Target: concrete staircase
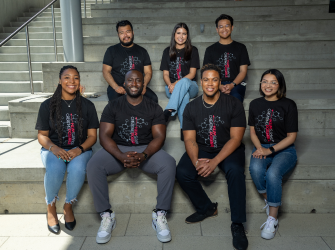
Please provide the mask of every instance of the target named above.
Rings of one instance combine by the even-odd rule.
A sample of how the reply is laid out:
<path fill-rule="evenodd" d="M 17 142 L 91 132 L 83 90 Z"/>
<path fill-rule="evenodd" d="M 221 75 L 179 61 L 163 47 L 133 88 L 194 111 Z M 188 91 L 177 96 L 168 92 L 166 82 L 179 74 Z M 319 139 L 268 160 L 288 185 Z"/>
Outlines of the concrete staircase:
<path fill-rule="evenodd" d="M 92 3 L 89 18 L 83 20 L 85 63 L 74 63 L 81 73 L 81 82 L 88 92 L 100 93 L 101 97 L 92 99 L 100 115 L 107 102 L 106 90 L 107 86 L 101 72 L 103 55 L 107 47 L 118 42 L 115 27 L 116 20 L 127 19 L 133 23 L 135 35 L 135 42 L 147 49 L 151 58 L 153 67 L 153 77 L 149 85 L 159 96 L 159 104 L 164 108 L 168 101 L 163 91 L 165 86 L 159 66 L 163 50 L 168 46 L 172 29 L 177 22 L 185 22 L 189 25 L 192 42 L 199 50 L 201 60 L 207 46 L 217 41 L 214 22 L 216 17 L 223 13 L 231 14 L 235 18 L 233 39 L 242 42 L 247 46 L 252 65 L 249 67 L 247 79 L 248 84 L 244 106 L 247 114 L 250 101 L 259 97 L 258 88 L 261 74 L 268 68 L 277 68 L 283 72 L 287 83 L 288 91 L 287 96 L 296 101 L 299 111 L 299 130 L 297 142 L 298 160 L 297 166 L 284 186 L 284 203 L 281 212 L 310 213 L 313 209 L 321 213 L 334 213 L 335 165 L 332 159 L 332 149 L 335 132 L 335 84 L 333 76 L 335 72 L 335 35 L 331 32 L 335 24 L 335 15 L 328 13 L 329 0 L 237 1 L 162 1 L 158 2 L 144 1 L 122 1 L 110 4 L 97 5 L 91 0 L 86 3 Z M 43 212 L 45 208 L 43 182 L 44 170 L 39 158 L 39 146 L 37 141 L 28 141 L 16 149 L 0 156 L 0 160 L 7 163 L 0 170 L 0 198 L 5 200 L 0 205 L 0 214 L 5 208 L 14 213 L 27 212 Z M 156 184 L 155 177 L 136 170 L 131 170 L 109 178 L 110 182 L 110 198 L 114 208 L 118 213 L 135 212 L 148 213 L 155 203 Z M 40 103 L 53 92 L 58 81 L 58 71 L 66 63 L 42 63 L 41 89 L 45 93 L 9 101 L 13 138 L 36 138 L 35 123 Z M 205 188 L 211 198 L 220 203 L 219 210 L 223 212 L 229 212 L 226 183 L 223 174 L 217 172 L 205 183 Z M 178 161 L 184 151 L 183 143 L 179 139 L 180 132 L 178 118 L 169 123 L 166 142 L 164 148 L 168 152 Z M 256 191 L 249 174 L 247 161 L 246 165 L 247 187 L 247 212 L 261 212 L 263 203 Z M 80 213 L 94 212 L 92 197 L 86 182 L 79 196 L 76 211 Z M 176 182 L 173 201 L 173 212 L 191 212 L 192 207 Z M 246 147 L 246 158 L 249 159 L 252 146 L 247 130 L 244 140 Z M 28 163 L 21 165 L 16 163 L 15 155 L 19 155 Z M 65 185 L 61 188 L 60 197 L 64 199 Z M 200 23 L 205 25 L 204 33 L 200 33 Z M 93 149 L 101 147 L 98 142 Z"/>

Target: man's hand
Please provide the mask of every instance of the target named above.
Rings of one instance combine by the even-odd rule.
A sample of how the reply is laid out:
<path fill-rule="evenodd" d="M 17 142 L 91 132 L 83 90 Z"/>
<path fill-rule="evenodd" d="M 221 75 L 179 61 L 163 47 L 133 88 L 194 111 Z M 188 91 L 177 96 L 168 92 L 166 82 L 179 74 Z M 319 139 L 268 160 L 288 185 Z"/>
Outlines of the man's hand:
<path fill-rule="evenodd" d="M 125 89 L 121 86 L 119 86 L 114 89 L 116 93 L 117 92 L 119 94 L 126 94 L 126 93 Z"/>
<path fill-rule="evenodd" d="M 212 159 L 202 158 L 203 159 L 198 159 L 198 163 L 196 167 L 197 172 L 198 170 L 198 175 L 202 176 L 203 177 L 207 177 L 214 171 L 217 166 L 217 165 Z"/>

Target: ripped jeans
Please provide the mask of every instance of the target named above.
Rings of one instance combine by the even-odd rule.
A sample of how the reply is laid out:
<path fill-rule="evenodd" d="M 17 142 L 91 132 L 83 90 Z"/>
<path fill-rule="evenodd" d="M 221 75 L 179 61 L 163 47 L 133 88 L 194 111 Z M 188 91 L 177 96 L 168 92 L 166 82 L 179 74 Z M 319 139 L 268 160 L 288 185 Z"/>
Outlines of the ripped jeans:
<path fill-rule="evenodd" d="M 62 160 L 60 160 L 51 152 L 43 148 L 41 150 L 41 158 L 44 165 L 46 169 L 44 180 L 44 184 L 46 196 L 45 198 L 47 205 L 52 204 L 58 199 L 58 193 L 64 179 L 65 173 L 67 170 L 66 189 L 66 196 L 65 203 L 73 203 L 76 199 L 79 192 L 85 180 L 87 162 L 88 162 L 92 155 L 92 150 L 88 150 L 76 157 L 68 163 L 66 163 Z M 64 149 L 67 151 L 70 149 Z"/>

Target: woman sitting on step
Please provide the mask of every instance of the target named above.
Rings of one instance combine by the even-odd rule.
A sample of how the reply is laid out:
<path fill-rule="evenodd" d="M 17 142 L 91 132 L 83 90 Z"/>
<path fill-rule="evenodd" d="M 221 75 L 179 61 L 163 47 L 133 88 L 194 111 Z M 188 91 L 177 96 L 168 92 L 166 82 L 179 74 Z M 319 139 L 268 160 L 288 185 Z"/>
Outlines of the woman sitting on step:
<path fill-rule="evenodd" d="M 196 71 L 200 68 L 200 64 L 198 50 L 197 48 L 191 45 L 191 40 L 189 34 L 189 29 L 185 23 L 178 23 L 174 28 L 172 33 L 170 45 L 164 50 L 161 62 L 160 68 L 163 72 L 163 78 L 166 84 L 165 89 L 167 97 L 170 99 L 164 111 L 165 118 L 166 122 L 172 114 L 173 117 L 177 112 L 180 123 L 180 128 L 182 128 L 182 122 L 184 109 L 190 98 L 194 98 L 198 92 L 198 86 L 196 80 Z M 181 139 L 182 137 L 182 131 L 181 133 Z"/>
<path fill-rule="evenodd" d="M 277 217 L 282 195 L 282 182 L 283 176 L 292 170 L 295 166 L 297 161 L 297 157 L 294 143 L 296 139 L 298 130 L 298 113 L 296 103 L 292 100 L 285 97 L 286 93 L 286 86 L 284 77 L 281 72 L 276 69 L 271 69 L 264 72 L 261 78 L 259 89 L 260 93 L 263 97 L 255 99 L 250 103 L 248 124 L 250 127 L 250 133 L 251 139 L 255 147 L 252 152 L 249 170 L 254 183 L 259 193 L 264 197 L 266 206 L 264 207 L 268 216 L 267 220 L 262 226 L 261 237 L 265 239 L 272 239 L 275 235 L 278 228 L 278 221 Z"/>
<path fill-rule="evenodd" d="M 47 224 L 49 231 L 57 235 L 60 231 L 55 204 L 58 197 L 58 193 L 64 179 L 65 172 L 67 172 L 66 187 L 66 196 L 65 203 L 63 208 L 64 212 L 65 227 L 69 230 L 73 230 L 76 224 L 76 221 L 73 213 L 72 206 L 85 180 L 86 168 L 87 163 L 93 153 L 91 148 L 95 143 L 97 139 L 97 130 L 99 123 L 96 110 L 94 104 L 90 101 L 82 97 L 80 93 L 80 77 L 77 68 L 70 65 L 64 67 L 60 70 L 59 77 L 59 84 L 52 97 L 43 102 L 40 107 L 35 129 L 38 129 L 38 141 L 42 145 L 41 154 L 41 158 L 46 170 L 44 181 L 46 195 L 47 211 Z"/>

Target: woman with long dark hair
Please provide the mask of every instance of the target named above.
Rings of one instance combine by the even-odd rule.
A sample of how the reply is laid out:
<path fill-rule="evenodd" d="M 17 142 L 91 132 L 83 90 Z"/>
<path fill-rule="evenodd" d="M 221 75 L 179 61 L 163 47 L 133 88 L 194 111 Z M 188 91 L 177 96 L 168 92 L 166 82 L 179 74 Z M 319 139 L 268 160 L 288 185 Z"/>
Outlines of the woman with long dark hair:
<path fill-rule="evenodd" d="M 47 208 L 47 225 L 50 232 L 57 234 L 60 232 L 56 209 L 56 199 L 58 199 L 58 193 L 64 178 L 65 172 L 67 172 L 66 187 L 66 196 L 65 203 L 63 208 L 64 212 L 65 227 L 69 230 L 73 230 L 76 224 L 72 206 L 84 182 L 86 173 L 86 165 L 92 154 L 91 147 L 95 144 L 97 137 L 97 130 L 99 123 L 95 107 L 92 102 L 81 96 L 80 91 L 80 78 L 79 73 L 76 67 L 69 65 L 64 67 L 60 70 L 59 77 L 59 84 L 52 97 L 43 102 L 40 107 L 35 129 L 38 129 L 38 141 L 42 145 L 41 154 L 42 161 L 46 169 L 44 180 Z"/>
<path fill-rule="evenodd" d="M 165 49 L 163 53 L 160 69 L 163 71 L 163 78 L 166 84 L 165 88 L 167 96 L 170 100 L 164 111 L 166 121 L 168 121 L 169 117 L 178 113 L 180 124 L 180 128 L 182 128 L 182 122 L 184 109 L 190 98 L 194 98 L 198 92 L 198 86 L 196 80 L 196 72 L 200 67 L 199 55 L 196 47 L 192 46 L 188 26 L 184 23 L 178 23 L 173 30 L 171 38 L 170 46 Z M 182 131 L 181 136 L 182 138 Z"/>
<path fill-rule="evenodd" d="M 286 93 L 286 85 L 284 77 L 280 71 L 276 69 L 271 69 L 264 72 L 261 79 L 259 90 L 262 97 L 254 100 L 250 103 L 248 123 L 250 127 L 250 134 L 254 147 L 251 157 L 249 170 L 254 183 L 258 191 L 264 198 L 266 206 L 267 220 L 262 226 L 261 237 L 265 239 L 272 239 L 275 235 L 278 228 L 278 209 L 281 204 L 282 192 L 282 182 L 283 176 L 289 172 L 295 167 L 297 160 L 297 156 L 294 144 L 297 136 L 298 128 L 298 113 L 296 103 L 292 100 L 285 97 Z"/>

